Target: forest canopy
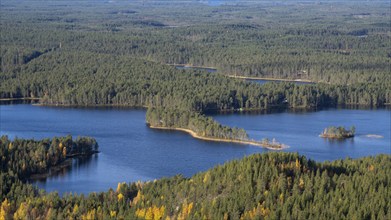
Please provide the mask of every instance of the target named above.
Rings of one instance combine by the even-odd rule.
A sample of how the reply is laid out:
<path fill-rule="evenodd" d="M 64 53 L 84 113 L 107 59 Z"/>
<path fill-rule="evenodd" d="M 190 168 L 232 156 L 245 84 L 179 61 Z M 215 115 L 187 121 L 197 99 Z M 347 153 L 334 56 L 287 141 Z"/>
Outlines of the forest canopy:
<path fill-rule="evenodd" d="M 13 152 L 34 149 L 24 147 L 35 143 L 40 146 L 48 140 L 36 141 L 18 139 L 10 142 L 6 137 L 2 137 L 1 142 L 2 171 L 0 175 L 1 191 L 0 218 L 62 219 L 66 218 L 83 219 L 228 219 L 278 219 L 282 218 L 305 219 L 331 219 L 335 218 L 348 219 L 387 219 L 391 217 L 389 198 L 390 198 L 391 160 L 390 155 L 381 155 L 356 159 L 346 159 L 319 163 L 294 153 L 268 153 L 251 155 L 240 160 L 235 160 L 187 178 L 180 175 L 149 182 L 119 183 L 116 189 L 105 192 L 95 192 L 88 195 L 67 194 L 61 197 L 57 192 L 46 193 L 23 181 L 33 173 L 23 171 L 18 164 L 49 154 L 49 161 L 55 160 L 56 155 L 38 151 L 34 154 L 28 154 L 21 160 L 13 160 L 13 154 L 7 153 L 10 145 Z M 28 171 L 37 172 L 32 164 L 27 164 Z M 64 141 L 69 139 L 53 138 L 52 141 Z M 365 198 L 366 203 L 360 202 Z"/>
<path fill-rule="evenodd" d="M 213 8 L 199 1 L 185 0 L 185 7 L 174 1 L 86 1 L 2 0 L 0 10 L 1 15 L 0 56 L 0 99 L 37 98 L 45 105 L 78 106 L 122 106 L 147 108 L 147 122 L 159 126 L 189 128 L 204 136 L 244 139 L 248 137 L 243 129 L 225 127 L 205 116 L 206 112 L 240 111 L 252 111 L 276 108 L 316 108 L 357 105 L 380 107 L 391 104 L 390 46 L 389 1 L 332 1 L 314 2 L 232 1 Z M 0 141 L 1 172 L 0 177 L 0 219 L 20 218 L 39 219 L 168 219 L 336 219 L 391 219 L 390 195 L 391 163 L 389 155 L 318 163 L 297 154 L 277 153 L 258 154 L 233 161 L 187 178 L 180 175 L 144 183 L 119 183 L 117 189 L 85 195 L 46 193 L 25 182 L 33 175 L 44 173 L 74 156 L 88 155 L 97 151 L 96 139 L 64 137 L 41 140 L 9 139 L 4 135 Z M 316 84 L 300 85 L 288 82 L 259 84 L 235 78 L 231 76 L 272 78 L 312 81 Z M 194 70 L 177 70 L 174 64 L 215 67 L 216 73 Z"/>

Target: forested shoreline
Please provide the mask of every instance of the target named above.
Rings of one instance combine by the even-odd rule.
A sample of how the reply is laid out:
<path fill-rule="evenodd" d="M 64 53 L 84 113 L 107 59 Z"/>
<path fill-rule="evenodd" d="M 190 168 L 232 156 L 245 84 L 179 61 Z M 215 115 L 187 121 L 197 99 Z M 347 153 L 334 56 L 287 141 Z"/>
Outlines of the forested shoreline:
<path fill-rule="evenodd" d="M 51 139 L 47 138 L 42 140 L 26 139 L 15 138 L 14 140 L 9 139 L 8 136 L 1 136 L 0 141 L 1 171 L 2 175 L 16 176 L 18 178 L 25 181 L 33 174 L 40 174 L 45 175 L 54 167 L 60 166 L 70 158 L 87 157 L 98 152 L 99 145 L 94 138 L 86 137 L 77 137 L 74 141 L 70 135 L 69 135 L 65 137 L 55 137 Z M 3 185 L 2 190 L 6 190 L 8 185 Z"/>
<path fill-rule="evenodd" d="M 5 0 L 1 12 L 5 15 L 2 21 L 1 50 L 0 99 L 16 99 L 20 98 L 39 99 L 41 104 L 59 106 L 113 106 L 153 108 L 168 108 L 180 112 L 191 111 L 193 115 L 209 112 L 256 111 L 277 108 L 318 108 L 354 105 L 380 107 L 391 103 L 391 82 L 388 66 L 391 56 L 386 49 L 390 47 L 384 17 L 389 12 L 382 9 L 383 3 L 379 1 L 371 7 L 362 6 L 352 12 L 352 2 L 346 2 L 340 5 L 340 10 L 333 12 L 333 16 L 324 11 L 334 3 L 323 5 L 303 5 L 292 2 L 285 6 L 265 3 L 236 6 L 228 4 L 214 9 L 190 0 L 190 8 L 179 7 L 169 1 L 163 1 L 159 4 L 134 2 L 117 2 L 107 7 L 106 3 L 85 2 L 47 5 L 38 0 L 31 2 L 21 2 L 17 6 Z M 289 82 L 260 85 L 228 76 L 249 76 L 318 81 L 313 85 L 297 85 Z M 180 70 L 168 65 L 173 63 L 217 67 L 217 73 L 193 70 Z M 358 11 L 368 11 L 362 20 Z M 355 21 L 348 27 L 342 20 Z M 101 13 L 90 13 L 90 7 Z M 318 24 L 318 19 L 328 25 Z M 285 25 L 288 19 L 292 25 Z M 216 16 L 226 18 L 221 21 Z M 30 6 L 32 10 L 23 9 Z M 308 9 L 316 10 L 309 13 Z M 83 12 L 78 14 L 75 10 Z"/>
<path fill-rule="evenodd" d="M 214 219 L 246 219 L 263 218 L 268 219 L 283 218 L 304 219 L 357 218 L 388 219 L 391 214 L 388 199 L 391 195 L 389 190 L 391 167 L 391 159 L 389 155 L 381 155 L 356 159 L 346 159 L 319 163 L 294 153 L 268 153 L 251 155 L 240 160 L 235 160 L 197 174 L 190 178 L 186 178 L 180 175 L 149 182 L 119 183 L 116 189 L 105 192 L 95 192 L 88 195 L 66 194 L 62 196 L 55 192 L 47 193 L 22 181 L 39 170 L 32 171 L 34 166 L 27 167 L 33 172 L 26 172 L 20 165 L 25 159 L 14 160 L 11 152 L 21 152 L 45 145 L 48 140 L 37 141 L 18 139 L 10 141 L 4 135 L 1 139 L 2 161 L 1 171 L 0 218 L 5 219 L 18 218 L 47 219 L 61 219 L 65 218 L 84 219 Z M 68 149 L 67 144 L 72 139 L 66 138 L 52 138 L 53 149 L 57 149 L 64 142 L 64 149 Z M 46 152 L 35 151 L 35 154 L 26 154 L 27 158 L 39 162 L 34 155 L 45 156 Z M 48 161 L 56 161 L 59 154 L 48 154 Z M 364 195 L 366 203 L 353 201 L 362 201 Z"/>

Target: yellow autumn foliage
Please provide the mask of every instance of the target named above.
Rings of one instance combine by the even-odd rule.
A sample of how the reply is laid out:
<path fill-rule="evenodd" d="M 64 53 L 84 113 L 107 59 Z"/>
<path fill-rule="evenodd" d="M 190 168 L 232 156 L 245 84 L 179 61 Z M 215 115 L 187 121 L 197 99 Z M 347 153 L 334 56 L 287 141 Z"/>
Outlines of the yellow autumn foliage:
<path fill-rule="evenodd" d="M 110 215 L 112 218 L 116 217 L 117 213 L 116 211 L 110 211 Z"/>
<path fill-rule="evenodd" d="M 161 220 L 163 217 L 165 213 L 165 206 L 158 207 L 154 205 L 152 207 L 139 209 L 136 210 L 136 216 L 140 218 L 143 218 L 147 220 Z"/>
<path fill-rule="evenodd" d="M 279 199 L 281 203 L 282 205 L 284 201 L 284 195 L 282 192 L 279 197 Z"/>
<path fill-rule="evenodd" d="M 0 220 L 4 220 L 9 219 L 11 218 L 10 213 L 10 204 L 6 198 L 2 203 L 0 209 Z"/>
<path fill-rule="evenodd" d="M 139 201 L 143 199 L 144 197 L 141 193 L 141 191 L 139 190 L 136 197 L 133 199 L 132 204 L 132 205 L 136 205 Z"/>
<path fill-rule="evenodd" d="M 90 210 L 88 210 L 88 212 L 82 215 L 81 218 L 83 220 L 90 220 L 98 218 L 96 216 L 96 210 L 94 209 Z"/>
<path fill-rule="evenodd" d="M 136 216 L 140 218 L 145 218 L 145 216 L 146 210 L 144 209 L 137 209 L 136 212 Z"/>
<path fill-rule="evenodd" d="M 117 195 L 118 201 L 123 200 L 124 197 L 122 193 L 120 193 Z"/>
<path fill-rule="evenodd" d="M 300 189 L 303 189 L 304 187 L 304 181 L 301 177 L 299 180 L 299 185 Z"/>
<path fill-rule="evenodd" d="M 120 191 L 122 186 L 126 185 L 126 183 L 124 182 L 120 183 L 118 183 L 117 187 L 116 192 L 119 192 Z"/>
<path fill-rule="evenodd" d="M 67 153 L 67 148 L 63 148 L 62 153 L 63 157 L 66 157 Z"/>
<path fill-rule="evenodd" d="M 210 176 L 209 172 L 207 172 L 204 177 L 203 182 L 203 183 L 207 183 L 209 181 L 210 177 Z"/>
<path fill-rule="evenodd" d="M 300 170 L 301 166 L 300 162 L 297 157 L 296 160 L 295 165 L 297 170 Z"/>
<path fill-rule="evenodd" d="M 258 219 L 260 217 L 266 217 L 270 214 L 270 210 L 269 209 L 264 207 L 264 203 L 260 204 L 260 202 L 257 207 L 255 207 L 251 210 L 248 211 L 244 213 L 243 214 L 240 219 L 242 220 L 249 219 Z"/>
<path fill-rule="evenodd" d="M 79 206 L 76 204 L 75 204 L 72 212 L 75 216 L 77 214 L 79 210 Z"/>
<path fill-rule="evenodd" d="M 17 210 L 14 214 L 13 218 L 17 220 L 22 220 L 27 218 L 27 212 L 28 208 L 26 203 L 24 202 L 22 202 Z"/>
<path fill-rule="evenodd" d="M 187 218 L 190 214 L 193 208 L 193 202 L 192 202 L 188 204 L 185 202 L 182 206 L 182 210 L 179 214 L 178 216 L 178 220 L 183 220 L 187 219 Z"/>

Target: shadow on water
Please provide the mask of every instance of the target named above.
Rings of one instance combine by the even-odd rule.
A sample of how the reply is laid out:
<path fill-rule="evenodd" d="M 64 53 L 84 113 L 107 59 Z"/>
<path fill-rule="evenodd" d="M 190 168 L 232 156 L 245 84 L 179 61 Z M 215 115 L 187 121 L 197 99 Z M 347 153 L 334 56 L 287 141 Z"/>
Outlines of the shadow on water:
<path fill-rule="evenodd" d="M 347 143 L 354 144 L 354 137 L 352 138 L 341 139 L 333 138 L 325 138 L 319 137 L 325 140 L 324 141 L 325 143 L 330 145 L 331 146 L 335 146 Z"/>
<path fill-rule="evenodd" d="M 49 179 L 53 179 L 62 178 L 68 176 L 69 176 L 69 174 L 73 172 L 77 172 L 79 170 L 88 169 L 93 167 L 97 165 L 98 159 L 98 154 L 94 154 L 94 155 L 86 157 L 77 158 L 69 159 L 69 161 L 65 161 L 60 167 L 54 170 L 50 170 L 48 174 L 46 175 L 41 175 L 37 176 L 32 179 L 31 179 L 27 182 L 33 183 L 37 183 L 41 185 L 45 185 L 45 184 Z"/>
<path fill-rule="evenodd" d="M 0 105 L 7 105 L 22 104 L 38 104 L 39 102 L 39 100 L 0 100 Z"/>
<path fill-rule="evenodd" d="M 282 106 L 269 109 L 257 110 L 244 111 L 230 110 L 220 112 L 215 110 L 207 110 L 203 112 L 208 116 L 228 115 L 234 114 L 235 115 L 262 115 L 288 113 L 300 114 L 313 113 L 321 111 L 334 110 L 332 109 L 343 110 L 391 110 L 391 106 L 389 105 L 377 107 L 373 107 L 365 105 L 343 105 L 327 107 L 307 108 L 291 108 L 282 105 Z"/>

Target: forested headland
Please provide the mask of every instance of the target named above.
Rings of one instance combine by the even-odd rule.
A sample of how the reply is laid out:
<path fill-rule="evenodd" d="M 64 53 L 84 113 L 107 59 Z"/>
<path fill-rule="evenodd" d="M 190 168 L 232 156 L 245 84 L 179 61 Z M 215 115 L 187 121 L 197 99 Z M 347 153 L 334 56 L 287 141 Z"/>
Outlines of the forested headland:
<path fill-rule="evenodd" d="M 23 181 L 31 175 L 55 164 L 63 156 L 59 149 L 60 143 L 64 143 L 63 149 L 68 149 L 66 142 L 71 143 L 69 138 L 53 138 L 50 145 L 49 139 L 40 141 L 18 139 L 11 141 L 2 136 L 1 143 L 1 155 L 2 161 L 1 170 L 0 219 L 63 219 L 67 218 L 80 219 L 241 219 L 277 219 L 281 218 L 306 219 L 389 219 L 391 216 L 389 199 L 391 195 L 389 190 L 391 175 L 391 159 L 389 155 L 381 155 L 357 159 L 346 159 L 319 163 L 294 153 L 273 153 L 257 154 L 227 163 L 197 174 L 190 178 L 186 178 L 180 175 L 149 182 L 119 183 L 116 189 L 105 192 L 97 192 L 86 195 L 67 194 L 61 197 L 58 193 L 46 193 Z M 16 159 L 15 155 L 24 155 Z"/>
<path fill-rule="evenodd" d="M 2 136 L 0 140 L 1 172 L 4 175 L 16 176 L 17 179 L 26 180 L 33 174 L 40 174 L 47 175 L 52 169 L 62 165 L 70 158 L 87 157 L 98 152 L 99 145 L 94 138 L 86 137 L 77 137 L 74 141 L 70 135 L 69 135 L 65 137 L 55 137 L 51 139 L 47 138 L 42 140 L 26 139 L 15 138 L 14 140 L 10 140 L 7 136 Z M 2 190 L 7 190 L 7 185 L 2 185 Z"/>
<path fill-rule="evenodd" d="M 147 125 L 152 128 L 161 129 L 167 129 L 178 130 L 190 133 L 193 137 L 198 138 L 203 140 L 227 142 L 246 144 L 263 147 L 275 150 L 280 150 L 289 147 L 275 141 L 271 142 L 267 141 L 259 141 L 250 139 L 248 135 L 244 129 L 240 129 L 235 127 L 233 128 L 221 125 L 210 117 L 207 117 L 201 114 L 188 111 L 182 111 L 164 108 L 149 108 L 146 114 Z"/>

